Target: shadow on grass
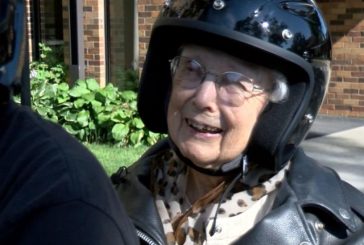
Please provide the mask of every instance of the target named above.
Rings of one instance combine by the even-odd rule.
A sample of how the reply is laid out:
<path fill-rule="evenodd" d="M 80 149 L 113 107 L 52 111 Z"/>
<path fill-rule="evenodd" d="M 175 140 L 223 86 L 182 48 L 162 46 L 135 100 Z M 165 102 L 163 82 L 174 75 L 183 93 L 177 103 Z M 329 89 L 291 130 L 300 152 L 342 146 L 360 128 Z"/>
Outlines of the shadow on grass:
<path fill-rule="evenodd" d="M 139 158 L 148 148 L 147 146 L 140 146 L 135 148 L 133 147 L 119 147 L 107 145 L 95 144 L 84 144 L 96 157 L 100 162 L 109 176 L 113 173 L 117 171 L 119 167 L 124 166 L 129 166 Z"/>

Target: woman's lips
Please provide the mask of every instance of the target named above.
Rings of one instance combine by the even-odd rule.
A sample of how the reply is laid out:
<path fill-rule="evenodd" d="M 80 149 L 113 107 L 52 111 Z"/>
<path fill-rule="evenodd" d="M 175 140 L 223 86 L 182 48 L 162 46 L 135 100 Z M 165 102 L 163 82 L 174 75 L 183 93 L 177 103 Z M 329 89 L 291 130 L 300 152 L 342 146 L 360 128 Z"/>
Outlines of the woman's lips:
<path fill-rule="evenodd" d="M 201 123 L 198 122 L 190 119 L 186 119 L 186 124 L 195 130 L 202 133 L 218 134 L 223 132 L 223 130 L 221 128 Z"/>

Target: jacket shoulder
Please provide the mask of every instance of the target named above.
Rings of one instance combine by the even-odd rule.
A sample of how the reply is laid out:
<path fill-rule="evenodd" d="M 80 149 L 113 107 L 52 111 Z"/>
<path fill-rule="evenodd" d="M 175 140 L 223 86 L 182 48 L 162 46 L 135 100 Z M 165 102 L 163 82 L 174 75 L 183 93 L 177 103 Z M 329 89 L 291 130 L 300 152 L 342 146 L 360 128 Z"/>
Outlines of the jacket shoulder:
<path fill-rule="evenodd" d="M 363 193 L 348 183 L 342 180 L 336 171 L 331 168 L 321 164 L 314 159 L 308 156 L 300 149 L 299 149 L 292 159 L 292 166 L 288 176 L 288 180 L 291 185 L 300 199 L 307 198 L 314 200 L 319 200 L 322 198 L 328 198 L 333 197 L 337 198 L 342 197 L 344 203 L 346 201 L 351 205 L 357 207 L 360 213 L 364 214 L 364 209 L 363 205 L 364 201 L 364 193 Z"/>
<path fill-rule="evenodd" d="M 328 167 L 322 165 L 315 160 L 309 157 L 300 149 L 293 158 L 290 172 L 287 177 L 290 186 L 297 199 L 297 205 L 300 206 L 307 219 L 315 222 L 308 222 L 313 224 L 319 220 L 324 223 L 327 228 L 332 230 L 330 236 L 340 237 L 339 233 L 344 231 L 349 237 L 363 230 L 364 214 L 364 194 L 340 178 L 336 171 Z"/>
<path fill-rule="evenodd" d="M 261 220 L 247 233 L 234 244 L 266 244 L 267 239 L 272 244 L 282 245 L 297 244 L 363 244 L 364 240 L 363 212 L 362 203 L 364 203 L 364 197 L 362 193 L 340 179 L 337 173 L 333 170 L 320 164 L 306 155 L 300 148 L 291 160 L 291 165 L 285 179 L 277 190 L 277 194 L 271 211 Z"/>
<path fill-rule="evenodd" d="M 149 189 L 151 164 L 159 158 L 158 156 L 163 154 L 165 151 L 170 149 L 169 146 L 168 139 L 164 139 L 159 142 L 146 151 L 140 159 L 128 168 L 124 168 L 124 170 L 120 170 L 112 176 L 113 182 L 115 185 L 116 191 L 120 199 L 124 201 L 125 207 L 128 215 L 137 229 L 138 236 L 143 240 L 145 239 L 154 241 L 158 244 L 166 244 L 163 228 L 156 205 L 155 204 L 153 195 Z"/>

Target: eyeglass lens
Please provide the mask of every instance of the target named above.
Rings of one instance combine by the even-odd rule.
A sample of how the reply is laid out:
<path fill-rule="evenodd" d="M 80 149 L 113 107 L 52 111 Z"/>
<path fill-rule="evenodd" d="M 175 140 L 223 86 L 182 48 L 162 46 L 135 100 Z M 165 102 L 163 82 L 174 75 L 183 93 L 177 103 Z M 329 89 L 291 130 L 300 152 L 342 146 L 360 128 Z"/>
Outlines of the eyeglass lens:
<path fill-rule="evenodd" d="M 182 88 L 187 89 L 194 89 L 200 86 L 201 83 L 205 80 L 207 75 L 210 74 L 215 76 L 215 82 L 218 86 L 219 96 L 223 96 L 223 100 L 239 100 L 244 99 L 251 95 L 256 90 L 262 91 L 256 84 L 255 86 L 253 79 L 250 78 L 238 72 L 230 71 L 219 74 L 212 73 L 207 71 L 205 67 L 195 60 L 190 58 L 181 56 L 176 56 L 171 62 L 171 70 L 173 78 L 175 84 Z"/>

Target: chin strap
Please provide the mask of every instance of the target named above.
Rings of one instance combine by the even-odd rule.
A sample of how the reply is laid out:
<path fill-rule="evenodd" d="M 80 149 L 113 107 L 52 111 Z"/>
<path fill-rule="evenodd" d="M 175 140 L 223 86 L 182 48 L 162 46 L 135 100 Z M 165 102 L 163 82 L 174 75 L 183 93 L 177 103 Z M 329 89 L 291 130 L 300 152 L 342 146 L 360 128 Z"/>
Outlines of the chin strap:
<path fill-rule="evenodd" d="M 224 176 L 229 175 L 235 172 L 239 169 L 241 170 L 239 172 L 244 171 L 242 172 L 247 171 L 247 157 L 245 154 L 241 154 L 233 160 L 224 164 L 217 169 L 208 169 L 200 167 L 196 165 L 190 160 L 184 156 L 182 154 L 180 151 L 171 139 L 169 139 L 169 143 L 171 147 L 178 157 L 181 160 L 186 164 L 194 169 L 199 172 L 207 175 L 214 176 Z"/>
<path fill-rule="evenodd" d="M 224 176 L 229 175 L 233 173 L 237 173 L 236 177 L 232 181 L 226 188 L 223 193 L 218 203 L 211 228 L 209 232 L 210 236 L 214 235 L 216 231 L 216 223 L 218 212 L 222 202 L 232 189 L 239 180 L 243 183 L 245 182 L 245 178 L 247 174 L 248 170 L 248 162 L 247 155 L 241 154 L 236 158 L 232 161 L 226 163 L 221 166 L 217 169 L 207 169 L 200 167 L 196 165 L 190 160 L 182 155 L 182 154 L 174 143 L 170 138 L 169 141 L 171 147 L 178 157 L 186 164 L 201 173 L 212 176 Z"/>
<path fill-rule="evenodd" d="M 248 165 L 247 156 L 245 155 L 244 154 L 243 159 L 241 166 L 241 171 L 238 172 L 238 174 L 233 180 L 227 187 L 223 193 L 220 199 L 216 209 L 213 221 L 211 228 L 209 232 L 210 236 L 212 236 L 215 234 L 216 230 L 216 222 L 219 209 L 222 203 L 222 202 L 225 198 L 230 192 L 234 186 L 235 186 L 236 182 L 240 180 L 243 184 L 244 183 L 246 174 L 247 174 L 248 170 Z"/>

